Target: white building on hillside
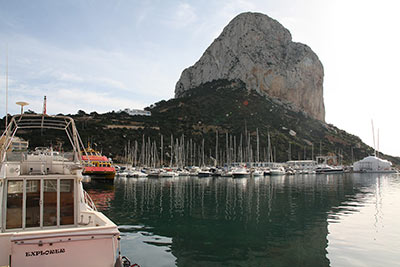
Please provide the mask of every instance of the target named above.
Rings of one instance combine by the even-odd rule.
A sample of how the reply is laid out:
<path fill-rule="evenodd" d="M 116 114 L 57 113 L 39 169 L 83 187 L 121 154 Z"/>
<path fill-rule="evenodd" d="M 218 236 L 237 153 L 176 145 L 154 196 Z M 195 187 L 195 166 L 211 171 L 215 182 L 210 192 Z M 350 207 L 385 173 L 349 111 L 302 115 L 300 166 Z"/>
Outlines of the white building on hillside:
<path fill-rule="evenodd" d="M 120 112 L 118 113 L 125 112 L 130 115 L 132 116 L 137 115 L 147 116 L 151 116 L 151 112 L 146 110 L 132 109 L 126 108 L 123 110 L 117 111 Z"/>

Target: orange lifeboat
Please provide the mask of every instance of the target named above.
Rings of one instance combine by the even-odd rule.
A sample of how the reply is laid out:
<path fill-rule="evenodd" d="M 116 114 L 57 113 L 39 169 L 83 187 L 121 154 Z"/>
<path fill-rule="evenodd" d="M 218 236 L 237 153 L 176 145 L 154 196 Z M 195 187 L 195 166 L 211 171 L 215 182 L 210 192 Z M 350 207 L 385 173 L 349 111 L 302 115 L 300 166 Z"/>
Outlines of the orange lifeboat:
<path fill-rule="evenodd" d="M 115 176 L 116 172 L 115 168 L 110 160 L 105 156 L 100 154 L 100 152 L 93 149 L 88 144 L 88 148 L 82 152 L 82 160 L 84 161 L 85 165 L 84 169 L 82 173 L 84 175 L 88 175 L 95 179 L 100 179 L 113 180 Z"/>

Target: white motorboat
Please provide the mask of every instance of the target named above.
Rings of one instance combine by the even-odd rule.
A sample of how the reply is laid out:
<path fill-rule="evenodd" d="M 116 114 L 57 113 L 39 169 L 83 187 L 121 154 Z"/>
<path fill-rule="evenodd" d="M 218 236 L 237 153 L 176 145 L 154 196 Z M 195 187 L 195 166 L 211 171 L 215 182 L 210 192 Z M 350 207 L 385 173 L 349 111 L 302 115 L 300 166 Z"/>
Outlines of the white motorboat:
<path fill-rule="evenodd" d="M 212 176 L 212 173 L 209 168 L 202 168 L 202 169 L 198 171 L 198 177 L 208 177 Z"/>
<path fill-rule="evenodd" d="M 178 170 L 177 172 L 179 177 L 180 176 L 190 176 L 190 172 L 188 170 L 184 169 L 182 170 Z"/>
<path fill-rule="evenodd" d="M 332 166 L 325 164 L 321 164 L 320 166 L 319 164 L 315 170 L 315 172 L 318 174 L 328 174 L 339 173 L 343 173 L 344 171 L 343 167 L 339 166 Z"/>
<path fill-rule="evenodd" d="M 146 173 L 148 177 L 153 178 L 158 178 L 160 176 L 161 170 L 159 169 L 149 169 L 151 170 L 147 170 Z"/>
<path fill-rule="evenodd" d="M 221 174 L 221 177 L 232 177 L 232 171 L 228 170 L 225 170 L 227 171 L 223 171 Z"/>
<path fill-rule="evenodd" d="M 116 166 L 116 176 L 119 177 L 127 177 L 129 173 L 126 167 L 124 166 L 117 166 L 116 164 L 115 168 Z"/>
<path fill-rule="evenodd" d="M 172 169 L 166 168 L 168 169 L 164 169 L 159 173 L 159 177 L 162 178 L 174 177 L 178 176 L 178 173 L 172 170 Z"/>
<path fill-rule="evenodd" d="M 282 167 L 279 167 L 275 168 L 271 168 L 270 171 L 270 175 L 285 175 L 286 173 L 284 168 Z"/>
<path fill-rule="evenodd" d="M 200 168 L 196 166 L 193 166 L 189 168 L 189 175 L 191 176 L 195 176 L 197 177 L 199 172 L 200 172 L 201 169 Z"/>
<path fill-rule="evenodd" d="M 117 171 L 116 176 L 121 177 L 127 177 L 129 173 L 129 172 L 124 170 L 119 172 L 118 173 Z"/>
<path fill-rule="evenodd" d="M 250 176 L 250 172 L 247 168 L 243 167 L 235 167 L 237 168 L 233 168 L 232 173 L 233 178 L 245 178 Z"/>
<path fill-rule="evenodd" d="M 253 177 L 257 177 L 264 176 L 264 171 L 260 169 L 254 169 L 251 173 Z"/>
<path fill-rule="evenodd" d="M 32 267 L 51 266 L 63 267 L 72 266 L 122 266 L 121 259 L 119 255 L 119 232 L 117 226 L 103 214 L 97 211 L 88 194 L 82 188 L 82 175 L 83 165 L 81 151 L 83 146 L 72 118 L 65 116 L 54 116 L 31 114 L 15 115 L 0 139 L 0 208 L 0 222 L 1 226 L 0 235 L 0 266 L 28 266 Z M 31 154 L 25 151 L 12 151 L 12 139 L 20 129 L 27 131 L 34 129 L 44 129 L 61 130 L 65 132 L 72 145 L 72 153 L 53 153 L 49 150 L 42 153 L 38 150 Z"/>
<path fill-rule="evenodd" d="M 134 169 L 134 170 L 129 171 L 127 176 L 128 178 L 132 177 L 137 178 L 143 178 L 148 176 L 148 174 L 142 172 L 142 171 Z"/>
<path fill-rule="evenodd" d="M 134 175 L 134 177 L 139 178 L 144 178 L 148 176 L 147 174 L 141 171 L 137 171 Z"/>
<path fill-rule="evenodd" d="M 271 174 L 270 169 L 271 168 L 264 168 L 264 176 L 269 176 Z"/>

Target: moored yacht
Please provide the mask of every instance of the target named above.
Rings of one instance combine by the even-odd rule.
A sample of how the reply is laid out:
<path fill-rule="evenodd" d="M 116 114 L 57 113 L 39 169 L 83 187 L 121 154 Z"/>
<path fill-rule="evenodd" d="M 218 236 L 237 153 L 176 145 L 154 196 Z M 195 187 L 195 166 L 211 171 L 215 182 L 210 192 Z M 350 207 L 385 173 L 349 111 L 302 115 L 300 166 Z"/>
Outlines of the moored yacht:
<path fill-rule="evenodd" d="M 237 168 L 233 168 L 232 173 L 233 178 L 245 178 L 250 177 L 250 172 L 247 168 L 243 167 L 235 167 Z"/>
<path fill-rule="evenodd" d="M 252 169 L 251 175 L 254 177 L 264 176 L 264 171 L 260 169 L 254 169 L 253 171 Z"/>
<path fill-rule="evenodd" d="M 98 151 L 90 147 L 89 143 L 88 146 L 82 153 L 82 159 L 85 164 L 83 171 L 83 175 L 90 175 L 94 179 L 98 179 L 113 180 L 116 174 L 116 170 L 112 163 L 110 159 L 103 155 Z"/>
<path fill-rule="evenodd" d="M 198 171 L 198 177 L 208 177 L 212 176 L 212 173 L 209 168 L 202 168 L 202 169 Z"/>
<path fill-rule="evenodd" d="M 318 165 L 315 171 L 318 174 L 328 174 L 339 173 L 343 173 L 344 171 L 343 167 L 339 166 L 332 166 L 325 164 L 321 164 L 323 165 Z"/>
<path fill-rule="evenodd" d="M 271 168 L 270 171 L 270 175 L 285 175 L 286 173 L 284 167 L 280 166 L 282 167 Z"/>
<path fill-rule="evenodd" d="M 31 114 L 15 115 L 0 139 L 0 226 L 0 266 L 28 266 L 32 267 L 47 266 L 118 266 L 122 266 L 119 254 L 119 232 L 117 226 L 103 214 L 99 212 L 82 186 L 82 172 L 83 166 L 81 150 L 83 146 L 72 118 L 65 116 L 55 116 Z M 12 139 L 21 128 L 24 132 L 36 129 L 60 130 L 65 132 L 71 144 L 72 152 L 68 153 L 55 153 L 50 149 L 38 149 L 31 153 L 24 151 L 11 151 Z"/>
<path fill-rule="evenodd" d="M 164 170 L 163 168 L 159 174 L 160 179 L 161 178 L 165 178 L 174 177 L 178 176 L 178 173 L 174 171 L 170 168 L 165 168 Z"/>

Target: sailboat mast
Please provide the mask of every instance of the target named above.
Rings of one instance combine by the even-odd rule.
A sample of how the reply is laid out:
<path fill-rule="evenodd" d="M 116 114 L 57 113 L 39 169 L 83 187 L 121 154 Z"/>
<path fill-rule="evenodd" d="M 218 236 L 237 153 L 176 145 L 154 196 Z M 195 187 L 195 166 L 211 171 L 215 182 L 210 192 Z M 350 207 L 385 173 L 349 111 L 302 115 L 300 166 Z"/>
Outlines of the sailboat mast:
<path fill-rule="evenodd" d="M 257 141 L 256 139 L 257 143 L 257 157 L 256 161 L 258 162 L 260 161 L 260 157 L 259 144 L 259 135 L 258 128 L 256 129 L 257 137 Z"/>
<path fill-rule="evenodd" d="M 312 151 L 311 160 L 314 160 L 314 146 L 312 142 Z"/>
<path fill-rule="evenodd" d="M 160 164 L 162 168 L 164 163 L 163 160 L 163 136 L 161 133 L 161 147 L 160 145 L 161 149 L 161 164 Z"/>
<path fill-rule="evenodd" d="M 172 167 L 173 157 L 173 136 L 171 133 L 171 140 L 170 138 L 171 142 L 171 148 L 170 163 L 170 167 Z"/>
<path fill-rule="evenodd" d="M 216 164 L 214 165 L 218 166 L 218 157 L 219 159 L 218 154 L 218 130 L 216 130 L 216 139 L 215 154 L 215 162 Z"/>
<path fill-rule="evenodd" d="M 204 151 L 204 137 L 202 140 L 202 166 L 206 165 L 205 164 Z"/>
<path fill-rule="evenodd" d="M 267 152 L 268 159 L 267 161 L 268 163 L 271 162 L 271 157 L 272 159 L 271 152 L 271 148 L 270 135 L 268 131 L 268 141 L 267 139 L 268 143 Z"/>
<path fill-rule="evenodd" d="M 8 46 L 7 44 L 6 59 L 6 89 L 5 87 L 6 91 L 6 108 L 5 106 L 6 111 L 5 128 L 6 129 L 7 129 L 8 123 Z"/>
<path fill-rule="evenodd" d="M 371 119 L 372 130 L 373 138 L 374 153 L 374 156 L 376 156 L 376 151 L 375 140 L 375 136 L 374 129 L 373 120 Z"/>
<path fill-rule="evenodd" d="M 228 163 L 230 161 L 229 158 L 229 146 L 228 141 L 229 135 L 227 131 L 226 133 L 226 145 L 225 143 L 226 147 L 226 162 Z"/>
<path fill-rule="evenodd" d="M 378 127 L 377 134 L 377 150 L 376 154 L 377 152 L 377 157 L 379 157 L 379 149 L 380 151 L 379 144 L 379 129 Z"/>

